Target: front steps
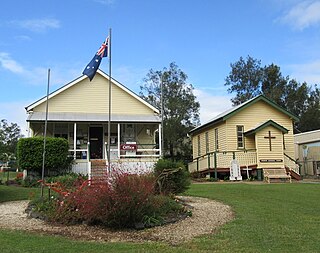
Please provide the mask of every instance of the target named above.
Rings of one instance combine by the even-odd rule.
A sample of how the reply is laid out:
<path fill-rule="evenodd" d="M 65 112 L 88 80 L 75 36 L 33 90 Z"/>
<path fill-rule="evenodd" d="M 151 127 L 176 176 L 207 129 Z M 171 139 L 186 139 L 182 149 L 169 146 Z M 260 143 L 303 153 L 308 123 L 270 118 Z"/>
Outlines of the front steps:
<path fill-rule="evenodd" d="M 285 168 L 287 173 L 289 173 L 293 180 L 294 179 L 298 181 L 302 180 L 302 176 L 289 168 L 289 167 L 286 166 Z"/>
<path fill-rule="evenodd" d="M 94 159 L 92 160 L 91 161 L 91 179 L 94 180 L 102 180 L 106 178 L 108 170 L 107 172 L 107 168 L 106 161 L 105 159 Z"/>

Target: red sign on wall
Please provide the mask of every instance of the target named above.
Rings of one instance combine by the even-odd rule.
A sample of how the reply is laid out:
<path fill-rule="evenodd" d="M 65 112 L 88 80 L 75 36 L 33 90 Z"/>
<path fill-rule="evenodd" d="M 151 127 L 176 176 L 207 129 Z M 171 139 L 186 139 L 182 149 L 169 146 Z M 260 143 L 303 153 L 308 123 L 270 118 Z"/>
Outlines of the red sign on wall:
<path fill-rule="evenodd" d="M 137 150 L 137 145 L 135 144 L 121 144 L 120 147 L 121 150 L 129 151 L 133 151 Z"/>

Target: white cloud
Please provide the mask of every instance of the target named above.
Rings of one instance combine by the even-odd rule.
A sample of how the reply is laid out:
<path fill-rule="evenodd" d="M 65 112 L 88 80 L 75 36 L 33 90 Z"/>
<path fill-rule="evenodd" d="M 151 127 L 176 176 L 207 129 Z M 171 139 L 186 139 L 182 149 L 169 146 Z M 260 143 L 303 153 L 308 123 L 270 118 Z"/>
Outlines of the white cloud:
<path fill-rule="evenodd" d="M 230 100 L 232 96 L 224 96 L 222 95 L 218 96 L 211 94 L 204 90 L 199 89 L 195 89 L 194 94 L 196 95 L 197 99 L 200 103 L 200 118 L 201 124 L 207 122 L 219 114 L 231 108 L 232 104 Z"/>
<path fill-rule="evenodd" d="M 299 3 L 295 5 L 289 10 L 286 12 L 284 16 L 279 18 L 277 21 L 279 21 L 282 23 L 287 24 L 291 26 L 295 29 L 298 30 L 302 30 L 309 27 L 313 25 L 319 25 L 320 23 L 320 1 L 316 0 L 318 1 L 304 1 Z"/>
<path fill-rule="evenodd" d="M 5 52 L 0 52 L 0 61 L 1 67 L 10 71 L 11 72 L 18 74 L 23 74 L 25 71 L 22 65 L 21 65 L 11 58 L 9 54 Z"/>
<path fill-rule="evenodd" d="M 44 68 L 39 67 L 28 69 L 18 62 L 11 57 L 8 53 L 4 52 L 0 52 L 0 67 L 1 67 L 26 79 L 28 83 L 36 85 L 38 84 L 42 84 L 45 82 L 46 78 L 46 74 L 47 70 Z"/>
<path fill-rule="evenodd" d="M 309 85 L 314 84 L 320 84 L 320 59 L 312 62 L 297 64 L 288 65 L 287 67 L 291 72 L 290 77 L 296 79 L 300 82 L 307 82 Z"/>
<path fill-rule="evenodd" d="M 47 84 L 48 80 L 48 68 L 42 67 L 32 67 L 24 65 L 13 59 L 9 53 L 4 52 L 0 52 L 0 69 L 2 68 L 14 74 L 22 79 L 25 84 L 29 84 L 34 86 Z M 61 86 L 80 76 L 82 72 L 82 66 L 80 70 L 80 68 L 76 66 L 72 67 L 70 63 L 62 62 L 64 63 L 51 64 L 50 69 L 51 69 L 50 82 L 50 90 L 56 89 L 54 86 L 62 87 Z"/>
<path fill-rule="evenodd" d="M 136 93 L 140 93 L 140 86 L 142 82 L 142 80 L 146 75 L 149 71 L 146 69 L 141 68 L 141 69 L 129 66 L 118 66 L 112 70 L 112 76 L 121 83 Z"/>
<path fill-rule="evenodd" d="M 60 28 L 60 21 L 56 19 L 52 18 L 44 18 L 42 19 L 37 19 L 19 20 L 15 20 L 8 22 L 11 24 L 19 27 L 25 29 L 29 30 L 33 32 L 44 32 L 49 29 L 55 29 Z"/>
<path fill-rule="evenodd" d="M 115 0 L 94 0 L 95 2 L 105 5 L 110 5 L 114 4 Z"/>
<path fill-rule="evenodd" d="M 15 39 L 23 42 L 26 41 L 31 41 L 32 40 L 30 36 L 24 35 L 17 35 L 19 36 L 15 36 Z"/>

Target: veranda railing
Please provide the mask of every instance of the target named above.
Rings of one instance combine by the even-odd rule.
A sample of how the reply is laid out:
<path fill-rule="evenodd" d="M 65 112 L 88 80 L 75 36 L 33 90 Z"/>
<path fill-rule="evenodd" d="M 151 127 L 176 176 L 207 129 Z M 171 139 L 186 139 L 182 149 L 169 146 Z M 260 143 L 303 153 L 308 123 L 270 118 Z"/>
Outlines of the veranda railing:
<path fill-rule="evenodd" d="M 189 163 L 188 167 L 190 172 L 200 172 L 209 169 L 215 169 L 215 177 L 217 177 L 216 173 L 217 173 L 216 169 L 221 168 L 229 168 L 232 160 L 235 159 L 239 162 L 240 166 L 248 166 L 257 164 L 257 155 L 255 149 L 249 149 L 251 150 L 223 151 L 216 151 L 208 153 L 199 157 L 195 158 L 193 162 Z"/>

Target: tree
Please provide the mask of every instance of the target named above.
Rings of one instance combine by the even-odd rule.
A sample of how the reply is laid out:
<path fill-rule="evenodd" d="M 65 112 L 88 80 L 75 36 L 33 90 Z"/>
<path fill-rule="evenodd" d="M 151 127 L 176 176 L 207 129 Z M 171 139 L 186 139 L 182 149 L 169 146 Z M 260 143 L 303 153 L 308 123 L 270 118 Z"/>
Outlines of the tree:
<path fill-rule="evenodd" d="M 286 98 L 285 97 L 285 92 L 284 94 L 288 81 L 289 81 L 289 77 L 283 77 L 279 67 L 276 65 L 272 63 L 272 64 L 263 68 L 262 71 L 263 72 L 261 84 L 261 93 L 278 104 L 279 105 L 284 107 L 285 105 Z"/>
<path fill-rule="evenodd" d="M 7 120 L 3 119 L 0 122 L 0 154 L 4 153 L 9 154 L 15 154 L 16 152 L 16 147 L 18 140 L 22 137 L 20 127 L 15 123 L 8 123 Z"/>
<path fill-rule="evenodd" d="M 315 130 L 319 129 L 320 123 L 320 92 L 319 87 L 315 86 L 314 90 L 311 91 L 307 102 L 308 106 L 305 112 L 301 115 L 300 122 L 298 129 L 302 132 Z"/>
<path fill-rule="evenodd" d="M 188 77 L 175 63 L 171 63 L 169 67 L 156 71 L 151 69 L 147 75 L 143 80 L 143 84 L 140 88 L 140 96 L 161 111 L 161 83 L 162 81 L 163 108 L 164 153 L 172 158 L 176 158 L 180 155 L 182 156 L 178 158 L 189 159 L 191 156 L 191 145 L 190 140 L 186 137 L 189 131 L 200 123 L 199 116 L 200 103 L 196 101 L 196 97 L 193 93 L 194 87 L 187 82 Z"/>
<path fill-rule="evenodd" d="M 261 61 L 253 58 L 248 55 L 245 61 L 241 56 L 238 62 L 231 63 L 231 71 L 225 80 L 225 86 L 230 86 L 227 91 L 230 93 L 236 93 L 235 97 L 231 99 L 233 105 L 238 105 L 260 94 L 261 92 L 261 83 L 263 76 L 263 71 L 261 67 Z"/>
<path fill-rule="evenodd" d="M 319 101 L 319 91 L 316 87 L 315 91 L 306 83 L 300 83 L 293 79 L 283 76 L 280 70 L 280 67 L 272 63 L 271 65 L 261 67 L 261 61 L 248 56 L 245 61 L 242 57 L 235 63 L 231 64 L 231 70 L 225 81 L 225 85 L 230 86 L 227 91 L 230 93 L 236 93 L 235 97 L 231 99 L 234 105 L 240 104 L 260 94 L 264 95 L 276 103 L 297 116 L 301 119 L 300 122 L 296 122 L 295 127 L 295 132 L 315 130 L 319 128 L 318 120 L 313 120 L 314 115 L 318 115 Z"/>
<path fill-rule="evenodd" d="M 310 88 L 305 82 L 301 84 L 295 80 L 291 79 L 286 86 L 285 90 L 284 91 L 284 100 L 285 98 L 284 106 L 287 110 L 299 117 L 299 118 L 304 114 L 308 107 L 308 102 L 309 98 Z"/>

